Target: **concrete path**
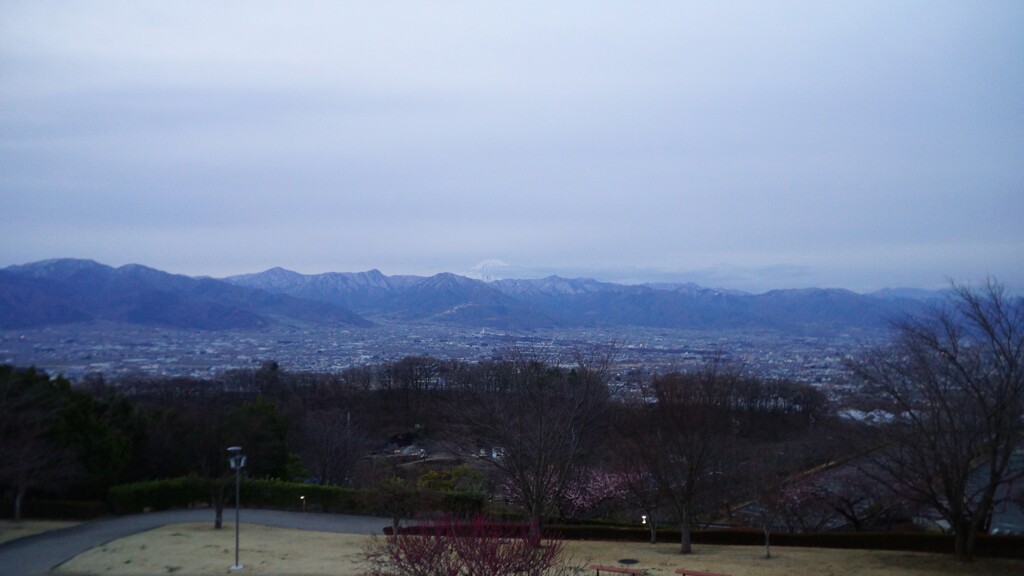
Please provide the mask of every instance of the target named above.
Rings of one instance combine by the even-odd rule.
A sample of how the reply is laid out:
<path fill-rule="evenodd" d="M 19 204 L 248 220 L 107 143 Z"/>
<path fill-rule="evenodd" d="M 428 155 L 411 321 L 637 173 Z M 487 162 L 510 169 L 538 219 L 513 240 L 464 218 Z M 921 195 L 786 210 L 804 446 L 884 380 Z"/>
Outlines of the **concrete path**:
<path fill-rule="evenodd" d="M 114 540 L 169 524 L 203 522 L 214 522 L 213 509 L 197 509 L 157 512 L 97 520 L 0 544 L 0 576 L 39 576 L 48 574 L 55 567 L 88 550 Z M 257 524 L 275 527 L 355 534 L 382 534 L 384 526 L 390 526 L 390 520 L 382 518 L 314 513 L 287 512 L 267 510 L 243 509 L 240 515 L 241 523 Z M 234 509 L 224 509 L 224 523 L 234 523 Z"/>

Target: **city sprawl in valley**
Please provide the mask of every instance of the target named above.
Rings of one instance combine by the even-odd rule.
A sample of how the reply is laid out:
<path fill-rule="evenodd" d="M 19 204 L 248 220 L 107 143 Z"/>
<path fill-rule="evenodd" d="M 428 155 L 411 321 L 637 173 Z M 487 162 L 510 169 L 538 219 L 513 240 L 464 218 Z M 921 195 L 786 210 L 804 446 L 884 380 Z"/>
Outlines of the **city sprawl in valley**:
<path fill-rule="evenodd" d="M 555 357 L 586 346 L 615 344 L 617 364 L 623 371 L 636 368 L 652 371 L 695 368 L 717 353 L 753 374 L 769 378 L 784 378 L 826 384 L 842 378 L 842 360 L 877 342 L 877 338 L 844 336 L 827 337 L 801 336 L 765 331 L 708 332 L 636 327 L 615 329 L 539 329 L 521 333 L 428 324 L 379 325 L 372 328 L 308 327 L 274 327 L 259 331 L 224 330 L 215 332 L 99 323 L 1 331 L 0 336 L 0 364 L 35 365 L 77 380 L 91 373 L 112 376 L 172 376 L 213 377 L 229 370 L 257 368 L 264 362 L 274 361 L 291 371 L 335 372 L 354 366 L 392 362 L 407 356 L 426 356 L 472 362 L 492 358 L 511 348 L 528 349 Z"/>
<path fill-rule="evenodd" d="M 220 281 L 169 274 L 142 266 L 110 267 L 84 260 L 56 260 L 0 269 L 0 282 L 7 304 L 0 312 L 0 362 L 33 365 L 76 379 L 91 373 L 207 377 L 272 361 L 292 370 L 330 372 L 361 365 L 393 361 L 411 355 L 472 362 L 494 358 L 504 350 L 519 347 L 557 356 L 576 348 L 615 345 L 620 368 L 656 371 L 692 368 L 717 354 L 757 376 L 832 383 L 842 371 L 842 361 L 881 340 L 890 322 L 919 309 L 940 294 L 888 291 L 867 296 L 841 290 L 788 290 L 756 295 L 687 284 L 630 286 L 577 279 L 504 280 L 485 282 L 447 273 L 432 277 L 388 276 L 376 272 L 303 275 L 279 269 Z"/>

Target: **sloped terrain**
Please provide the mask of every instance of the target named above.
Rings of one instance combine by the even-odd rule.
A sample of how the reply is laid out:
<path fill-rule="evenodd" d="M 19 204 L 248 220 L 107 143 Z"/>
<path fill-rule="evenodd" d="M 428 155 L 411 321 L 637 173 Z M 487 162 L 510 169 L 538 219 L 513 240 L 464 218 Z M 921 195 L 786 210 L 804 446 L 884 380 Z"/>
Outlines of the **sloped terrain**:
<path fill-rule="evenodd" d="M 130 265 L 114 268 L 86 260 L 52 260 L 0 270 L 0 327 L 11 328 L 99 320 L 137 324 L 211 330 L 237 328 L 258 328 L 283 320 L 368 326 L 368 321 L 350 311 L 326 302 L 300 299 L 284 294 L 229 284 L 219 280 L 175 275 L 139 265 Z"/>

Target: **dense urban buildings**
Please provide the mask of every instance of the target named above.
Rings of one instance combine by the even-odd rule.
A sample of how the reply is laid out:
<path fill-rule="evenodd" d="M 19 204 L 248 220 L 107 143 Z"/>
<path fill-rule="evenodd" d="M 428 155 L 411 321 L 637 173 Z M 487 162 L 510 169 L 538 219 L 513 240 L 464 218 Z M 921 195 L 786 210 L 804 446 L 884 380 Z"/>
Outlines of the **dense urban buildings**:
<path fill-rule="evenodd" d="M 290 371 L 335 372 L 354 366 L 383 363 L 414 355 L 472 362 L 490 358 L 514 346 L 555 356 L 575 348 L 615 346 L 619 370 L 667 371 L 700 365 L 711 355 L 721 354 L 730 362 L 752 375 L 767 378 L 784 378 L 826 384 L 841 378 L 843 358 L 855 355 L 881 338 L 879 334 L 842 335 L 833 337 L 801 336 L 769 331 L 692 331 L 648 328 L 588 329 L 542 329 L 519 332 L 425 324 L 381 324 L 370 328 L 283 326 L 258 331 L 236 330 L 210 331 L 100 324 L 53 326 L 0 332 L 0 363 L 24 366 L 33 365 L 75 380 L 100 372 L 107 377 L 130 375 L 210 377 L 229 370 L 257 367 L 265 361 L 274 361 Z"/>

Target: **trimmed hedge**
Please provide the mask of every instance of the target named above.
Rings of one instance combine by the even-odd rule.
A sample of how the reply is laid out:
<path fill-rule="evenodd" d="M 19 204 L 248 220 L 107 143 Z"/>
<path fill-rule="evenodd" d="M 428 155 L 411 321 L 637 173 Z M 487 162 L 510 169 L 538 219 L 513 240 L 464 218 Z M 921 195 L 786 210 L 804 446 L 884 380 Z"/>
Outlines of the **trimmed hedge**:
<path fill-rule="evenodd" d="M 923 533 L 839 532 L 811 534 L 772 534 L 771 540 L 773 545 L 856 549 L 891 550 L 930 552 L 949 554 L 954 551 L 954 538 L 951 534 Z M 985 557 L 996 557 L 1024 559 L 1024 538 L 1011 536 L 993 536 L 985 534 L 978 534 L 975 548 L 975 555 Z"/>
<path fill-rule="evenodd" d="M 413 536 L 432 535 L 436 534 L 440 531 L 458 537 L 475 536 L 482 532 L 495 534 L 508 538 L 516 538 L 526 536 L 529 532 L 531 526 L 527 523 L 512 523 L 497 521 L 482 521 L 478 523 L 473 521 L 462 523 L 455 522 L 451 523 L 442 519 L 439 523 L 416 524 L 400 527 L 398 531 L 399 535 L 409 535 Z M 394 534 L 392 526 L 384 527 L 384 534 L 390 536 Z M 543 536 L 549 536 L 546 532 Z"/>
<path fill-rule="evenodd" d="M 483 494 L 474 492 L 444 492 L 441 504 L 441 511 L 459 517 L 472 517 L 483 513 L 487 506 L 487 502 L 486 498 Z"/>
<path fill-rule="evenodd" d="M 771 532 L 771 546 L 780 546 L 911 551 L 951 554 L 954 549 L 953 536 L 948 534 L 889 532 L 832 532 L 801 534 Z M 570 540 L 595 540 L 648 542 L 651 534 L 647 528 L 582 525 L 549 525 L 543 530 L 548 534 Z M 758 530 L 694 530 L 691 535 L 693 544 L 705 544 L 743 546 L 764 546 L 764 533 Z M 977 538 L 975 556 L 1024 559 L 1024 536 L 995 536 L 980 534 Z M 680 531 L 672 526 L 658 529 L 658 541 L 665 543 L 679 542 L 681 537 Z"/>
<path fill-rule="evenodd" d="M 163 510 L 192 507 L 198 504 L 210 505 L 210 486 L 207 481 L 196 476 L 190 476 L 179 478 L 154 480 L 114 486 L 109 489 L 108 500 L 113 511 L 118 514 L 137 513 L 147 510 Z"/>
<path fill-rule="evenodd" d="M 242 484 L 242 502 L 248 506 L 292 510 L 302 509 L 338 513 L 383 515 L 383 511 L 378 506 L 379 499 L 376 489 L 365 490 L 287 482 L 275 480 L 245 480 Z M 419 492 L 419 502 L 423 504 L 425 512 L 439 512 L 460 516 L 469 516 L 481 513 L 487 504 L 483 494 L 456 492 Z"/>
<path fill-rule="evenodd" d="M 339 487 L 270 480 L 243 480 L 241 487 L 241 496 L 243 505 L 253 507 L 290 510 L 303 510 L 337 513 L 364 514 L 370 512 L 365 491 Z"/>
<path fill-rule="evenodd" d="M 250 507 L 289 510 L 302 510 L 335 513 L 382 515 L 376 490 L 361 490 L 332 486 L 325 486 L 265 479 L 243 479 L 241 486 L 241 498 L 243 506 Z M 210 483 L 202 478 L 192 476 L 181 478 L 148 481 L 111 487 L 109 501 L 112 509 L 119 514 L 142 512 L 147 509 L 158 510 L 210 505 Z M 426 512 L 437 512 L 466 517 L 482 513 L 486 506 L 486 498 L 479 493 L 445 492 L 441 493 L 421 493 Z M 217 480 L 222 483 L 226 491 L 226 504 L 234 504 L 233 479 Z"/>

